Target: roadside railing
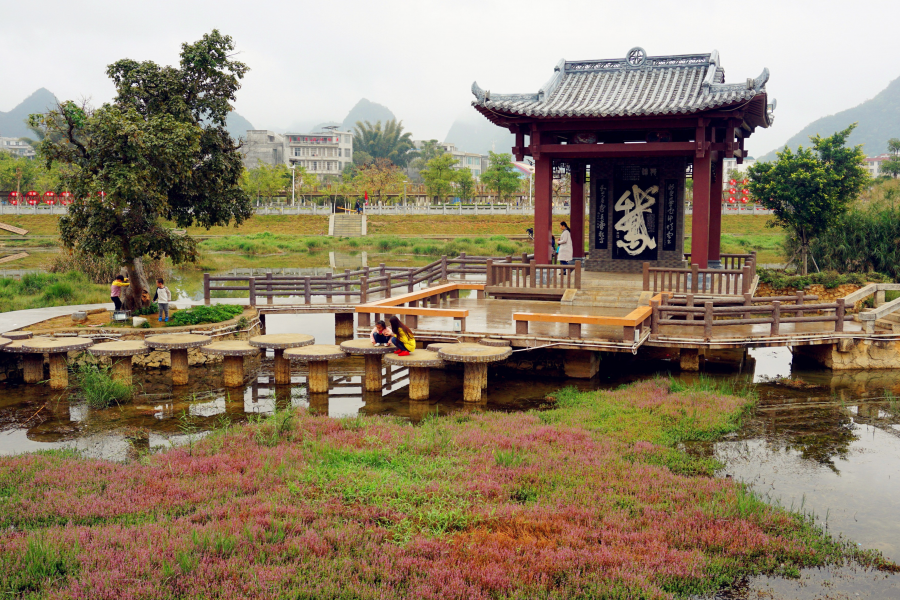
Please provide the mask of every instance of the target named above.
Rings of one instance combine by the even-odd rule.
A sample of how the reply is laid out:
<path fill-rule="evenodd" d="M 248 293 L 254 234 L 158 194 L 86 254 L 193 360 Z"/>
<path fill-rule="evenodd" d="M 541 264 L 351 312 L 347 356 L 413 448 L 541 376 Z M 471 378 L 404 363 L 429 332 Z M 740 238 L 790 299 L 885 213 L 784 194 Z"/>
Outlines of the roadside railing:
<path fill-rule="evenodd" d="M 272 304 L 276 296 L 293 296 L 302 297 L 302 304 L 312 304 L 314 297 L 324 297 L 326 303 L 337 301 L 345 303 L 357 302 L 363 304 L 369 301 L 369 297 L 379 294 L 388 299 L 396 289 L 405 289 L 406 293 L 411 293 L 419 283 L 430 287 L 434 282 L 448 281 L 451 275 L 458 275 L 465 279 L 468 275 L 485 276 L 489 262 L 495 264 L 513 260 L 512 257 L 472 257 L 462 254 L 456 258 L 445 257 L 421 267 L 390 267 L 383 263 L 376 267 L 365 267 L 355 270 L 346 270 L 342 273 L 328 273 L 323 276 L 276 275 L 270 272 L 264 276 L 220 275 L 204 274 L 204 303 L 210 304 L 213 292 L 247 292 L 251 306 L 256 306 L 259 298 L 264 296 L 267 304 Z M 522 260 L 529 261 L 532 255 L 522 255 Z"/>

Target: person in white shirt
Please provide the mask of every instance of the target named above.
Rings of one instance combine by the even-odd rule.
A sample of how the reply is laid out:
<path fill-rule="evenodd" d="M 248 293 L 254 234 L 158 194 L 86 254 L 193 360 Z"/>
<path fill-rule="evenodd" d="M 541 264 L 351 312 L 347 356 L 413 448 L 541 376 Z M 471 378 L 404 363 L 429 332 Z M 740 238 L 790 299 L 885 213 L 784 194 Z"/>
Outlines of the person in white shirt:
<path fill-rule="evenodd" d="M 169 308 L 168 306 L 171 300 L 171 293 L 168 287 L 165 286 L 163 279 L 159 278 L 157 281 L 156 300 L 158 305 L 159 313 L 159 322 L 168 322 L 169 318 Z"/>
<path fill-rule="evenodd" d="M 558 260 L 560 265 L 570 265 L 574 264 L 573 255 L 573 248 L 570 230 L 566 222 L 564 221 L 560 223 L 562 231 L 558 241 Z M 568 272 L 565 269 L 563 273 Z"/>

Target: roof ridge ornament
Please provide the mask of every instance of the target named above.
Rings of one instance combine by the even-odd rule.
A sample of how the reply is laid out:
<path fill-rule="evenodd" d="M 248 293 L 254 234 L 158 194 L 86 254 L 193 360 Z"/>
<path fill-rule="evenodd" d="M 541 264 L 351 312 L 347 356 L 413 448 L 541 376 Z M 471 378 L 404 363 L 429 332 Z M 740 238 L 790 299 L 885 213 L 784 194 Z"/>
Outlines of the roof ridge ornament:
<path fill-rule="evenodd" d="M 629 68 L 639 68 L 643 66 L 647 58 L 647 52 L 641 47 L 633 47 L 627 52 L 625 60 L 626 66 Z"/>

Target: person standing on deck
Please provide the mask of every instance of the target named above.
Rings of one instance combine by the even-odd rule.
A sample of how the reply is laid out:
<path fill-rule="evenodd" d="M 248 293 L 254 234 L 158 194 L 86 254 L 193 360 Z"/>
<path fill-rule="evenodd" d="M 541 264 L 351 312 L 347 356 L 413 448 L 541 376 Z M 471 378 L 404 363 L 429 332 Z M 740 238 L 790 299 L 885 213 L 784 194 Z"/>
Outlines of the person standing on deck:
<path fill-rule="evenodd" d="M 130 285 L 127 279 L 121 275 L 117 275 L 111 285 L 110 297 L 114 305 L 114 309 L 117 311 L 121 310 L 122 306 L 121 296 L 122 288 Z"/>
<path fill-rule="evenodd" d="M 395 335 L 391 339 L 391 343 L 399 349 L 395 353 L 400 356 L 404 356 L 408 355 L 414 351 L 416 346 L 415 338 L 411 329 L 400 321 L 396 316 L 390 317 L 390 326 Z"/>
<path fill-rule="evenodd" d="M 560 265 L 570 265 L 574 264 L 573 255 L 573 249 L 571 235 L 569 228 L 566 222 L 562 220 L 561 224 L 562 232 L 558 241 L 559 246 L 558 259 Z M 562 272 L 567 274 L 567 269 Z"/>

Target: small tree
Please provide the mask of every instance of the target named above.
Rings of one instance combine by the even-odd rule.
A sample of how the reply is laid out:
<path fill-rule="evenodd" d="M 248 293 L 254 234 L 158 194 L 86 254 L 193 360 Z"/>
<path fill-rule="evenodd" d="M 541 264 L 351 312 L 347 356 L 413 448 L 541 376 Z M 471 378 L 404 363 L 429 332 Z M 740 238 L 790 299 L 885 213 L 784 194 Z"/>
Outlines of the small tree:
<path fill-rule="evenodd" d="M 456 189 L 459 196 L 462 201 L 470 200 L 473 196 L 475 185 L 475 181 L 470 169 L 466 168 L 461 168 L 456 173 Z"/>
<path fill-rule="evenodd" d="M 881 166 L 880 171 L 887 175 L 895 178 L 900 176 L 900 139 L 896 138 L 891 138 L 888 142 L 888 153 L 892 155 L 888 160 L 884 161 Z"/>
<path fill-rule="evenodd" d="M 58 162 L 73 166 L 70 191 L 79 199 L 59 221 L 62 245 L 86 254 L 114 256 L 127 273 L 132 284 L 125 290 L 124 305 L 130 310 L 149 303 L 149 287 L 143 270 L 142 257 L 167 257 L 176 264 L 197 259 L 196 240 L 165 226 L 169 220 L 179 227 L 239 224 L 251 215 L 251 202 L 239 183 L 243 170 L 239 147 L 226 131 L 225 122 L 247 66 L 232 59 L 233 39 L 214 30 L 193 44 L 183 44 L 179 67 L 161 67 L 154 63 L 122 59 L 106 69 L 117 90 L 113 101 L 95 110 L 68 100 L 45 114 L 31 115 L 29 124 L 45 132 L 39 151 L 48 165 Z"/>
<path fill-rule="evenodd" d="M 426 167 L 420 172 L 425 182 L 425 187 L 429 194 L 437 198 L 439 202 L 451 192 L 453 182 L 457 180 L 457 173 L 453 168 L 459 163 L 451 154 L 447 153 L 438 156 L 429 160 Z"/>
<path fill-rule="evenodd" d="M 487 188 L 496 192 L 496 196 L 502 201 L 504 196 L 508 197 L 519 189 L 520 179 L 511 160 L 511 154 L 489 152 L 489 168 L 482 173 L 481 181 Z"/>
<path fill-rule="evenodd" d="M 845 148 L 846 140 L 857 124 L 853 125 L 826 138 L 817 135 L 811 138 L 813 148 L 799 147 L 795 154 L 788 146 L 778 154 L 778 161 L 757 163 L 749 168 L 750 190 L 754 198 L 766 208 L 774 211 L 774 218 L 768 226 L 782 226 L 790 232 L 797 244 L 797 249 L 788 262 L 792 262 L 798 251 L 802 258 L 802 274 L 807 274 L 810 242 L 827 232 L 847 211 L 850 205 L 868 183 L 869 177 L 863 165 L 864 156 L 861 146 Z"/>
<path fill-rule="evenodd" d="M 353 179 L 353 187 L 357 190 L 356 195 L 363 196 L 368 193 L 371 198 L 377 198 L 381 200 L 385 195 L 396 194 L 403 190 L 403 185 L 407 181 L 405 176 L 396 166 L 386 159 L 377 159 L 374 163 L 359 167 L 357 176 Z"/>

